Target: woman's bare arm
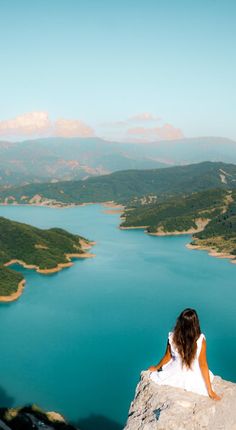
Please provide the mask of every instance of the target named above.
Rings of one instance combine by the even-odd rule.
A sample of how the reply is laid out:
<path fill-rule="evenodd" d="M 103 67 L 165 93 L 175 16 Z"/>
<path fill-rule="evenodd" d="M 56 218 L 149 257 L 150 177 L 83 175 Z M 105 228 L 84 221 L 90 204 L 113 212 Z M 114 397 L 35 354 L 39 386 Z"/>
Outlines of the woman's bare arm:
<path fill-rule="evenodd" d="M 215 400 L 219 400 L 222 398 L 216 394 L 213 390 L 211 384 L 210 378 L 208 365 L 206 355 L 206 341 L 203 337 L 202 344 L 202 346 L 201 351 L 199 357 L 199 364 L 207 389 L 210 398 L 211 398 Z"/>
<path fill-rule="evenodd" d="M 164 356 L 157 365 L 154 366 L 150 366 L 149 369 L 150 371 L 154 371 L 158 370 L 164 365 L 168 363 L 171 359 L 171 355 L 169 342 L 167 342 L 167 346 L 166 351 Z"/>

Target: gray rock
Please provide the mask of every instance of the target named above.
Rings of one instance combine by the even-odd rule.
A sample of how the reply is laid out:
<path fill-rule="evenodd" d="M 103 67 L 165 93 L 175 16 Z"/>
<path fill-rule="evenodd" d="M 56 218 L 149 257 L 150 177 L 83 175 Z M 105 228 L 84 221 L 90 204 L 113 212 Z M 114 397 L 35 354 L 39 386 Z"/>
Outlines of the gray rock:
<path fill-rule="evenodd" d="M 213 388 L 218 394 L 223 396 L 220 401 L 215 401 L 205 396 L 200 395 L 181 389 L 165 385 L 159 385 L 149 379 L 150 371 L 145 371 L 141 373 L 141 379 L 136 389 L 135 397 L 130 407 L 128 420 L 124 430 L 236 430 L 236 384 L 226 381 L 216 375 L 213 382 Z"/>

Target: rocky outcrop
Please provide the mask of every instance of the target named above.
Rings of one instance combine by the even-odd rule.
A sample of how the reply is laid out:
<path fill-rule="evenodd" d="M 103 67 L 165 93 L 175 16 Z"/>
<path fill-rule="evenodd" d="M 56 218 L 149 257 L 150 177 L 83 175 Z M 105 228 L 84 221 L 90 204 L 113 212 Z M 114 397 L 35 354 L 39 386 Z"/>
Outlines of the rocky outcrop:
<path fill-rule="evenodd" d="M 79 430 L 69 424 L 67 424 L 63 417 L 59 414 L 55 412 L 45 412 L 36 406 L 34 405 L 21 408 L 0 408 L 0 429 L 3 430 Z"/>
<path fill-rule="evenodd" d="M 150 371 L 146 371 L 141 373 L 141 379 L 137 387 L 134 399 L 129 410 L 129 415 L 125 430 L 236 430 L 236 384 L 224 380 L 217 376 L 214 378 L 213 385 L 214 390 L 220 395 L 223 395 L 221 401 L 216 401 L 212 400 L 208 397 L 188 392 L 185 390 L 164 385 L 160 386 L 149 379 Z"/>

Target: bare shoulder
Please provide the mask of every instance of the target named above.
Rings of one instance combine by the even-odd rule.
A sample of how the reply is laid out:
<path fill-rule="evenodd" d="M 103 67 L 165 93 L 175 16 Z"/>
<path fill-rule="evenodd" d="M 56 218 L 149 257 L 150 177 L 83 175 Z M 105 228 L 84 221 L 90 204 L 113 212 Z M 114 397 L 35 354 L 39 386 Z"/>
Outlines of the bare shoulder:
<path fill-rule="evenodd" d="M 206 338 L 204 334 L 202 333 L 201 333 L 197 341 L 197 345 L 199 349 L 200 349 L 205 342 L 206 345 Z"/>
<path fill-rule="evenodd" d="M 201 348 L 200 350 L 199 357 L 198 357 L 200 362 L 206 361 L 206 341 L 205 337 L 203 338 L 202 339 Z"/>

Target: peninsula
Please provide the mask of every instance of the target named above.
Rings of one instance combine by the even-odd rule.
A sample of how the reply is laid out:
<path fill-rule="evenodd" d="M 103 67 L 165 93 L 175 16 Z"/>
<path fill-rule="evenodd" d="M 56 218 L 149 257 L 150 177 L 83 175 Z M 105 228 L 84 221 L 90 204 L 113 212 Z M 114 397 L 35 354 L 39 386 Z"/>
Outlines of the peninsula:
<path fill-rule="evenodd" d="M 60 228 L 52 228 L 47 230 L 43 230 L 29 225 L 13 221 L 0 217 L 0 301 L 7 302 L 15 300 L 22 294 L 25 283 L 25 281 L 21 273 L 11 269 L 10 266 L 14 264 L 19 264 L 28 269 L 33 269 L 42 274 L 50 274 L 71 266 L 73 258 L 86 258 L 95 256 L 87 252 L 93 243 L 78 235 L 72 234 Z"/>
<path fill-rule="evenodd" d="M 177 196 L 158 201 L 158 198 L 154 200 L 149 198 L 136 199 L 133 205 L 127 206 L 122 217 L 120 229 L 135 228 L 144 228 L 148 234 L 159 236 L 187 234 L 193 234 L 192 243 L 187 246 L 192 249 L 205 249 L 210 251 L 210 255 L 223 258 L 230 258 L 233 263 L 236 262 L 236 194 L 235 190 L 214 189 L 205 191 L 191 193 L 187 195 Z"/>

